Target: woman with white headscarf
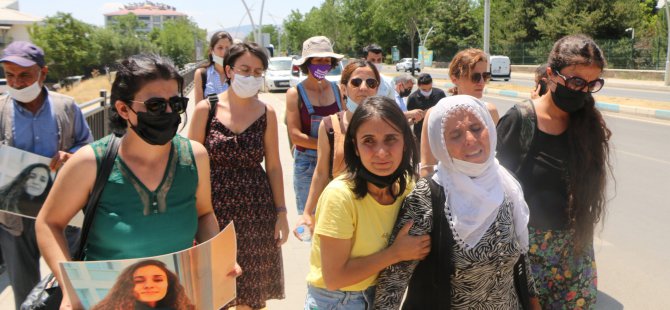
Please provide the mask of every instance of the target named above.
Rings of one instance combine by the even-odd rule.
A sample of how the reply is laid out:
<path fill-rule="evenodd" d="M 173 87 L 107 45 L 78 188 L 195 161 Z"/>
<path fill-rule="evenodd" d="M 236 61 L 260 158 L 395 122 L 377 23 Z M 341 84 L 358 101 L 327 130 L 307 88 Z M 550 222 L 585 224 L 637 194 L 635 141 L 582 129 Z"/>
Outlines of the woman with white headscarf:
<path fill-rule="evenodd" d="M 460 95 L 441 99 L 433 109 L 428 119 L 428 134 L 431 150 L 439 161 L 437 171 L 431 176 L 420 179 L 415 188 L 405 199 L 389 243 L 393 241 L 400 228 L 408 222 L 413 222 L 410 235 L 431 234 L 431 252 L 424 260 L 402 262 L 391 266 L 380 273 L 374 304 L 376 309 L 399 309 L 406 286 L 408 289 L 402 309 L 539 309 L 534 284 L 527 266 L 528 235 L 527 224 L 530 215 L 520 185 L 495 159 L 496 133 L 494 123 L 483 102 L 471 96 Z"/>

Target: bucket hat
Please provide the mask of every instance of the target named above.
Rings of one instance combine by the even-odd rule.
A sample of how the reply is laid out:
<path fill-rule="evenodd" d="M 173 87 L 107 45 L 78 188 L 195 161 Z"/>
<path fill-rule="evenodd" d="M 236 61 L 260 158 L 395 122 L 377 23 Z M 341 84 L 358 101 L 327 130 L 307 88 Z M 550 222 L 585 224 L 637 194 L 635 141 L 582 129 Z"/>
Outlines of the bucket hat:
<path fill-rule="evenodd" d="M 316 36 L 308 39 L 303 42 L 302 57 L 294 61 L 294 64 L 299 66 L 303 64 L 308 58 L 323 57 L 330 57 L 335 58 L 339 60 L 343 58 L 343 54 L 337 54 L 333 52 L 332 44 L 328 38 L 324 36 Z"/>

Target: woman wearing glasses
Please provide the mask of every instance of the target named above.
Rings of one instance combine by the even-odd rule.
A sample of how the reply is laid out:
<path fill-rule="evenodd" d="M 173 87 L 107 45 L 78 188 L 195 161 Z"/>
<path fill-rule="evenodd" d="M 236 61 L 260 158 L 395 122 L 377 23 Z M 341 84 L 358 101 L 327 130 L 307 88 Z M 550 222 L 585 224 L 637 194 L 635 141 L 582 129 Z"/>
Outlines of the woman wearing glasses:
<path fill-rule="evenodd" d="M 331 82 L 325 79 L 328 72 L 338 68 L 338 64 L 344 55 L 334 54 L 330 40 L 323 36 L 314 36 L 303 42 L 302 58 L 293 61 L 307 77 L 295 87 L 288 90 L 286 94 L 286 120 L 290 141 L 296 146 L 293 152 L 294 164 L 293 179 L 297 210 L 299 215 L 303 214 L 312 179 L 317 162 L 317 141 L 319 134 L 319 125 L 322 118 L 343 110 L 340 92 L 336 82 Z"/>
<path fill-rule="evenodd" d="M 188 137 L 203 143 L 210 153 L 211 162 L 212 202 L 221 229 L 233 220 L 237 233 L 238 261 L 245 273 L 237 279 L 237 297 L 224 308 L 234 306 L 238 309 L 260 309 L 265 307 L 267 299 L 284 299 L 284 284 L 282 264 L 281 247 L 287 240 L 288 226 L 284 197 L 283 176 L 278 147 L 277 117 L 273 108 L 259 100 L 257 95 L 264 81 L 263 77 L 268 65 L 268 58 L 264 48 L 252 43 L 237 43 L 230 48 L 224 61 L 225 72 L 230 84 L 228 90 L 218 95 L 218 101 L 209 124 L 209 131 L 205 134 L 211 103 L 205 99 L 196 105 Z"/>
<path fill-rule="evenodd" d="M 156 256 L 191 248 L 193 241 L 204 242 L 219 232 L 210 197 L 209 162 L 206 150 L 201 144 L 176 135 L 187 100 L 182 94 L 183 80 L 170 61 L 155 55 L 136 55 L 121 61 L 111 91 L 110 127 L 121 137 L 120 146 L 111 172 L 100 198 L 92 226 L 88 234 L 85 261 L 112 260 Z M 84 207 L 92 190 L 99 166 L 112 135 L 80 148 L 61 170 L 38 216 L 35 224 L 41 253 L 60 283 L 64 283 L 60 273 L 59 262 L 71 260 L 63 231 L 72 218 Z M 70 305 L 65 295 L 62 305 Z"/>
<path fill-rule="evenodd" d="M 487 82 L 491 79 L 491 74 L 489 70 L 488 55 L 480 49 L 470 48 L 457 53 L 452 60 L 449 67 L 450 78 L 454 86 L 447 91 L 452 95 L 469 95 L 481 100 Z M 436 166 L 438 161 L 431 152 L 427 136 L 423 134 L 417 139 L 421 139 L 421 159 L 420 172 L 421 176 L 426 176 L 431 174 Z M 495 105 L 485 102 L 486 108 L 490 113 L 495 125 L 499 119 L 499 115 Z M 424 121 L 422 132 L 426 132 L 427 123 Z M 430 111 L 429 109 L 425 116 L 426 120 Z"/>
<path fill-rule="evenodd" d="M 570 35 L 557 41 L 550 52 L 546 69 L 549 94 L 541 97 L 529 104 L 528 108 L 518 105 L 509 110 L 500 121 L 498 128 L 497 158 L 506 168 L 515 173 L 522 186 L 530 211 L 529 231 L 531 268 L 536 280 L 541 305 L 546 309 L 589 309 L 596 306 L 597 282 L 593 245 L 594 230 L 605 212 L 605 190 L 607 175 L 611 168 L 609 161 L 609 139 L 611 135 L 600 112 L 596 108 L 592 93 L 599 91 L 604 83 L 601 75 L 606 64 L 602 51 L 591 38 L 583 35 Z"/>
<path fill-rule="evenodd" d="M 330 180 L 339 175 L 346 169 L 343 157 L 344 138 L 351 118 L 359 103 L 367 98 L 376 95 L 380 80 L 380 76 L 375 65 L 367 61 L 359 59 L 351 62 L 344 69 L 341 78 L 341 86 L 346 97 L 346 110 L 326 118 L 320 124 L 318 144 L 318 156 L 305 207 L 305 211 L 299 219 L 296 227 L 305 224 L 313 231 L 314 225 L 314 214 L 319 196 Z M 294 229 L 294 235 L 299 235 Z"/>

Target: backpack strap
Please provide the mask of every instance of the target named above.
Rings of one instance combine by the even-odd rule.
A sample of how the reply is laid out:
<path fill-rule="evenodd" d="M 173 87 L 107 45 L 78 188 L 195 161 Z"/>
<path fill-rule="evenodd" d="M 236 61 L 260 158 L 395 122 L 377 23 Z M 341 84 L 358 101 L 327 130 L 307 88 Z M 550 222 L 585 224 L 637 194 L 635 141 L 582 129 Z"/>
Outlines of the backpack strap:
<path fill-rule="evenodd" d="M 520 164 L 514 172 L 517 176 L 521 170 L 530 151 L 535 133 L 537 128 L 537 117 L 533 102 L 530 100 L 525 100 L 515 105 L 521 114 L 521 121 L 520 140 L 521 144 L 520 149 Z"/>
<path fill-rule="evenodd" d="M 202 86 L 203 95 L 205 94 L 207 79 L 207 68 L 202 68 L 200 71 L 201 76 Z"/>
<path fill-rule="evenodd" d="M 446 218 L 444 212 L 444 208 L 446 200 L 445 192 L 430 175 L 427 179 L 431 194 L 431 201 L 433 212 L 433 224 L 431 236 L 431 252 L 435 251 L 436 255 L 432 289 L 434 297 L 439 295 L 437 305 L 451 305 L 451 295 L 443 292 L 450 292 L 451 280 L 451 276 L 455 270 L 454 263 L 451 259 L 451 251 L 455 243 L 451 228 L 447 225 L 443 225 Z"/>
<path fill-rule="evenodd" d="M 334 133 L 335 135 L 334 127 L 334 123 L 338 116 L 332 117 L 335 115 L 330 115 L 329 117 L 325 117 L 322 119 L 328 140 L 329 145 L 331 150 L 329 158 L 329 170 L 330 178 L 333 179 L 333 167 L 334 147 L 334 139 L 335 141 Z"/>
<path fill-rule="evenodd" d="M 205 134 L 205 139 L 203 140 L 206 140 L 210 130 L 211 124 L 212 121 L 217 109 L 216 110 L 219 100 L 218 95 L 216 94 L 212 94 L 206 97 L 210 104 L 210 107 L 207 120 Z"/>

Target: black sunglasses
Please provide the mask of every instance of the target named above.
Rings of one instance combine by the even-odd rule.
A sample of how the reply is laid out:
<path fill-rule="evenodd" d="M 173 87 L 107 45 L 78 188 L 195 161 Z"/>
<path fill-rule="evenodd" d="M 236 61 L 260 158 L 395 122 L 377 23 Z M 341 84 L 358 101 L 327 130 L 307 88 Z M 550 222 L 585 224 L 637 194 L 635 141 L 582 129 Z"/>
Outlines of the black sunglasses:
<path fill-rule="evenodd" d="M 491 80 L 491 72 L 484 72 L 482 73 L 474 73 L 470 75 L 470 78 L 473 83 L 479 83 L 482 79 L 483 78 L 485 83 Z"/>
<path fill-rule="evenodd" d="M 364 80 L 368 88 L 374 89 L 377 88 L 378 84 L 379 84 L 377 80 L 370 78 Z M 355 87 L 359 87 L 362 85 L 363 81 L 363 79 L 359 78 L 355 78 L 350 80 L 351 85 Z"/>
<path fill-rule="evenodd" d="M 148 112 L 152 114 L 160 114 L 164 113 L 167 109 L 168 103 L 172 110 L 172 111 L 181 114 L 185 112 L 189 98 L 181 96 L 174 96 L 168 99 L 160 97 L 154 97 L 150 98 L 143 102 L 139 101 L 131 100 L 133 102 L 140 103 L 144 104 Z"/>
<path fill-rule="evenodd" d="M 597 92 L 603 88 L 604 84 L 604 79 L 600 78 L 589 82 L 581 78 L 574 76 L 570 77 L 566 77 L 556 70 L 554 68 L 553 72 L 564 80 L 565 86 L 573 90 L 582 91 L 586 88 L 588 92 L 593 93 Z"/>

